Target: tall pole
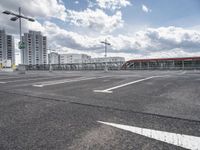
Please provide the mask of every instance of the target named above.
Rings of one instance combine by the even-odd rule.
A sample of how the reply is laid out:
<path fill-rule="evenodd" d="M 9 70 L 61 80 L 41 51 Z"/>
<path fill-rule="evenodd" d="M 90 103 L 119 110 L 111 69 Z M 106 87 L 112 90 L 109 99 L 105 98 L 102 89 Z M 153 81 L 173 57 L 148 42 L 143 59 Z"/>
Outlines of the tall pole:
<path fill-rule="evenodd" d="M 105 72 L 108 72 L 107 61 L 106 57 L 107 59 L 107 43 L 106 45 L 107 41 L 105 38 Z"/>
<path fill-rule="evenodd" d="M 107 59 L 106 61 L 107 55 L 107 45 L 112 45 L 106 41 L 108 40 L 106 38 L 105 41 L 100 42 L 104 44 L 105 44 L 105 72 L 109 71 L 108 70 L 107 65 Z"/>
<path fill-rule="evenodd" d="M 21 17 L 19 17 L 19 26 L 20 38 L 20 42 L 22 42 L 22 36 L 21 23 Z M 19 7 L 19 16 L 21 16 L 21 7 Z"/>
<path fill-rule="evenodd" d="M 22 32 L 21 21 L 21 17 L 19 17 L 19 28 L 20 40 L 20 44 L 22 44 Z M 24 57 L 25 56 L 24 51 L 25 50 L 21 49 L 22 53 L 22 57 L 23 57 L 22 61 L 23 61 L 22 63 L 24 64 L 25 60 L 24 62 Z M 21 16 L 21 7 L 19 7 L 19 16 Z"/>
<path fill-rule="evenodd" d="M 107 41 L 105 38 L 105 60 L 107 56 L 107 43 L 106 45 Z"/>

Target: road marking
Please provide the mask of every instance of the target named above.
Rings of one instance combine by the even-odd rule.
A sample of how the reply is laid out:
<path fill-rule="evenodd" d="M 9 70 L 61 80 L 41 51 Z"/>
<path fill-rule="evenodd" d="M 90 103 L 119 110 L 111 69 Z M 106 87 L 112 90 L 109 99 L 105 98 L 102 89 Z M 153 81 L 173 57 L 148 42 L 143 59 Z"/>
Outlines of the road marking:
<path fill-rule="evenodd" d="M 60 84 L 72 82 L 76 82 L 81 81 L 90 80 L 103 78 L 107 78 L 109 76 L 104 76 L 102 77 L 96 77 L 84 78 L 82 77 L 77 79 L 73 79 L 69 80 L 70 79 L 64 80 L 59 80 L 55 81 L 45 82 L 39 84 L 35 84 L 31 86 L 38 87 L 42 87 L 47 86 Z"/>
<path fill-rule="evenodd" d="M 140 82 L 154 78 L 163 77 L 170 76 L 168 75 L 165 75 L 161 76 L 153 76 L 145 78 L 130 82 L 120 85 L 113 87 L 103 90 L 93 90 L 93 92 L 106 93 L 113 93 L 113 91 L 112 90 L 127 86 L 132 84 Z"/>
<path fill-rule="evenodd" d="M 34 85 L 31 86 L 38 87 L 43 87 L 43 85 L 38 85 L 40 84 L 36 85 L 38 84 Z"/>
<path fill-rule="evenodd" d="M 11 81 L 6 82 L 9 83 L 18 82 L 23 81 L 32 81 L 46 79 L 54 79 L 59 77 L 47 77 L 49 78 L 45 77 L 37 77 L 39 78 L 35 78 L 31 79 L 32 78 L 24 79 L 17 80 Z"/>
<path fill-rule="evenodd" d="M 24 77 L 34 78 L 39 76 L 19 76 L 21 77 L 17 76 L 6 76 L 8 77 L 0 78 L 0 80 L 13 79 L 20 79 Z"/>
<path fill-rule="evenodd" d="M 51 79 L 60 78 L 58 77 L 47 77 L 49 78 L 45 77 L 40 77 L 36 78 L 32 78 L 22 79 L 11 81 L 2 82 L 3 83 L 13 83 L 23 81 L 31 81 L 40 80 Z M 1 84 L 1 81 L 0 82 Z"/>
<path fill-rule="evenodd" d="M 181 75 L 186 74 L 186 71 L 184 71 L 179 74 Z"/>
<path fill-rule="evenodd" d="M 128 131 L 141 135 L 160 141 L 177 146 L 188 149 L 195 150 L 200 150 L 200 137 L 199 137 L 188 135 L 173 133 L 162 131 L 149 129 L 145 128 L 141 128 L 132 126 L 125 125 L 113 123 L 98 121 L 97 122 L 99 123 L 114 127 Z"/>
<path fill-rule="evenodd" d="M 23 77 L 5 77 L 7 78 L 3 77 L 5 78 L 0 78 L 0 80 L 13 79 L 19 79 Z"/>
<path fill-rule="evenodd" d="M 7 82 L 4 82 L 0 81 L 0 84 L 5 84 Z"/>

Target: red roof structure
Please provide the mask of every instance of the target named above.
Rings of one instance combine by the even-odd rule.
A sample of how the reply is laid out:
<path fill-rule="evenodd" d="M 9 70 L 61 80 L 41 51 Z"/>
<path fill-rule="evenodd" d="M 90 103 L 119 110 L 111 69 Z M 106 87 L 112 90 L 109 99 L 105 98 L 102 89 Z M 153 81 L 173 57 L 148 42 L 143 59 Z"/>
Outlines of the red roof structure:
<path fill-rule="evenodd" d="M 162 70 L 165 66 L 165 69 L 174 68 L 178 69 L 183 68 L 192 69 L 197 68 L 195 69 L 200 69 L 200 56 L 196 57 L 191 57 L 167 58 L 162 58 L 144 59 L 134 59 L 127 61 L 122 65 L 122 69 L 128 69 L 126 68 L 133 69 L 150 69 L 148 68 L 154 69 L 158 68 L 156 69 L 162 68 Z"/>
<path fill-rule="evenodd" d="M 196 60 L 200 60 L 200 57 L 184 57 L 180 58 L 160 58 L 146 59 L 133 59 L 126 62 L 144 62 L 159 61 L 189 61 Z"/>

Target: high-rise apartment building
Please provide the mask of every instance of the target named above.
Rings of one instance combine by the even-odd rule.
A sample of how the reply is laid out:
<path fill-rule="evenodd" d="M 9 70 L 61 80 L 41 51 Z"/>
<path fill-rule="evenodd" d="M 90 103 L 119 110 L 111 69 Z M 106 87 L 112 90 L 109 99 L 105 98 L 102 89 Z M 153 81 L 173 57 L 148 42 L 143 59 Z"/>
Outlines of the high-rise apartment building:
<path fill-rule="evenodd" d="M 14 41 L 14 37 L 10 35 L 7 35 L 7 60 L 11 60 L 11 64 L 14 65 L 15 63 L 15 56 Z"/>
<path fill-rule="evenodd" d="M 5 30 L 0 30 L 0 63 L 3 63 L 4 59 L 5 61 L 7 56 L 6 53 L 7 49 L 6 44 L 6 37 Z"/>
<path fill-rule="evenodd" d="M 12 67 L 10 66 L 15 64 L 15 54 L 14 43 L 14 39 L 11 35 L 7 35 L 5 32 L 5 30 L 0 30 L 0 61 L 1 67 L 8 67 L 8 64 L 10 64 L 9 67 Z"/>
<path fill-rule="evenodd" d="M 29 31 L 29 33 L 25 33 L 23 37 L 22 38 L 23 43 L 24 41 L 25 47 L 25 48 L 21 50 L 21 56 L 22 64 L 29 65 L 34 65 L 47 64 L 47 37 L 42 35 L 40 31 Z"/>

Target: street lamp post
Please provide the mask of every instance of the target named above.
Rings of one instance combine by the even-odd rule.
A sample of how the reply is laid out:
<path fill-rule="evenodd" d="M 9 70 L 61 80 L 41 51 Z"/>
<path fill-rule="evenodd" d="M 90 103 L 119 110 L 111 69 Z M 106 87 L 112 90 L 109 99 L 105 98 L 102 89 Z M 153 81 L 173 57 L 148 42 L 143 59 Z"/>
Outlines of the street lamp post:
<path fill-rule="evenodd" d="M 101 41 L 101 44 L 102 42 L 105 46 L 105 72 L 107 72 L 108 71 L 106 58 L 107 58 L 107 46 L 110 45 L 112 45 L 106 41 L 108 40 L 106 38 L 105 41 Z"/>
<path fill-rule="evenodd" d="M 19 32 L 20 36 L 19 49 L 24 49 L 25 47 L 24 43 L 22 41 L 22 30 L 21 23 L 21 19 L 23 19 L 33 22 L 35 21 L 33 18 L 27 17 L 21 14 L 21 7 L 19 7 L 18 14 L 16 13 L 12 13 L 14 12 L 8 11 L 6 10 L 1 13 L 3 13 L 7 15 L 10 15 L 15 16 L 10 19 L 12 21 L 17 21 L 15 20 L 19 19 Z M 24 62 L 24 50 L 23 52 L 23 64 Z"/>
<path fill-rule="evenodd" d="M 21 17 L 19 19 L 19 26 L 20 38 L 21 43 L 22 41 L 22 36 L 21 23 Z M 21 16 L 21 7 L 19 7 L 19 15 Z"/>

